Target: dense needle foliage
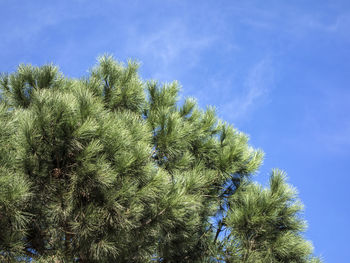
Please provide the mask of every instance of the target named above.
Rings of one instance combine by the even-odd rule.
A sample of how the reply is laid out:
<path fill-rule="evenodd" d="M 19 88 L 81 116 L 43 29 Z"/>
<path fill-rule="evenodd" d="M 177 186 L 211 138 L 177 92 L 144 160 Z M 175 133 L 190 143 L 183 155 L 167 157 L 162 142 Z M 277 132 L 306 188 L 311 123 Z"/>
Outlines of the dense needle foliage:
<path fill-rule="evenodd" d="M 230 262 L 319 262 L 312 255 L 312 247 L 301 235 L 305 225 L 300 216 L 301 207 L 292 188 L 285 183 L 285 177 L 281 171 L 273 171 L 269 188 L 265 189 L 251 181 L 250 177 L 262 163 L 263 153 L 249 146 L 247 136 L 217 118 L 213 108 L 199 109 L 194 99 L 188 98 L 182 104 L 178 102 L 179 85 L 175 82 L 168 84 L 142 81 L 137 74 L 138 64 L 131 61 L 126 65 L 116 62 L 112 57 L 103 56 L 85 79 L 66 79 L 53 64 L 40 67 L 20 65 L 15 73 L 1 75 L 0 135 L 0 262 L 29 261 L 40 262 Z"/>

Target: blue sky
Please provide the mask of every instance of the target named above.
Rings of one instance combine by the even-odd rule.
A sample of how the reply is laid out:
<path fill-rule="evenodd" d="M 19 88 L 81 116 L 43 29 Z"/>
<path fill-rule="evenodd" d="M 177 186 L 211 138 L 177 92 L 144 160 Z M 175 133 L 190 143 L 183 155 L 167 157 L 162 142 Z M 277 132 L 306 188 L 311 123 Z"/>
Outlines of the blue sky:
<path fill-rule="evenodd" d="M 244 132 L 250 135 L 252 145 L 263 149 L 266 154 L 264 165 L 255 179 L 265 183 L 271 169 L 277 167 L 286 170 L 292 184 L 297 187 L 305 207 L 305 218 L 310 224 L 305 236 L 313 241 L 316 254 L 322 255 L 326 262 L 345 263 L 348 259 L 350 229 L 348 225 L 350 214 L 349 168 L 350 156 L 350 0 L 308 1 L 227 1 L 103 1 L 33 1 L 0 0 L 0 72 L 12 72 L 19 63 L 30 63 L 36 65 L 52 62 L 60 66 L 61 72 L 70 77 L 83 77 L 95 63 L 97 56 L 107 52 L 113 54 L 119 60 L 136 59 L 141 62 L 140 73 L 143 79 L 155 79 L 168 82 L 178 80 L 183 87 L 182 96 L 195 96 L 201 106 L 212 105 L 216 107 L 219 116 Z"/>

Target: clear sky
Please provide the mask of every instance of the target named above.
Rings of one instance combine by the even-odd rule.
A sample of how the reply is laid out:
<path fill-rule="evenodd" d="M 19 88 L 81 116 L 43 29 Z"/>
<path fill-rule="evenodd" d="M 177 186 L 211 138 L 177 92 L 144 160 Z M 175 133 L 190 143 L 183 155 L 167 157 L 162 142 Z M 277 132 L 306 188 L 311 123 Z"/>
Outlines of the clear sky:
<path fill-rule="evenodd" d="M 346 0 L 241 1 L 237 0 L 217 1 L 165 1 L 103 1 L 70 1 L 0 0 L 0 72 L 13 72 L 19 63 L 30 63 L 36 65 L 52 62 L 60 66 L 61 71 L 68 77 L 81 77 L 87 75 L 88 69 L 95 64 L 97 56 L 107 52 L 112 54 L 119 60 L 136 59 L 141 62 L 140 73 L 143 79 L 155 79 L 168 82 L 178 80 L 183 87 L 182 96 L 195 96 L 202 107 L 209 104 L 216 107 L 219 116 L 244 132 L 250 135 L 252 145 L 263 149 L 266 154 L 264 165 L 254 179 L 265 183 L 271 169 L 278 167 L 286 171 L 292 184 L 297 187 L 306 209 L 304 215 L 310 225 L 305 235 L 314 242 L 316 255 L 322 255 L 326 262 L 343 263 L 349 262 L 350 175 L 350 85 L 350 1 Z"/>

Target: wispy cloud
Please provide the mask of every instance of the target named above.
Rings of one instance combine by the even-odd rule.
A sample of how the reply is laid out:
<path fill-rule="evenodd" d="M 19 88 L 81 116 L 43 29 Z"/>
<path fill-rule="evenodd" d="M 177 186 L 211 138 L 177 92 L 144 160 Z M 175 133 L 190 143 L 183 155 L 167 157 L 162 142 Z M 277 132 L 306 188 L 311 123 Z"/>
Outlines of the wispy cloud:
<path fill-rule="evenodd" d="M 318 99 L 317 107 L 308 107 L 305 112 L 303 129 L 309 133 L 310 138 L 305 139 L 313 142 L 318 148 L 322 148 L 323 151 L 335 154 L 349 153 L 350 145 L 350 116 L 347 114 L 350 110 L 350 106 L 348 103 L 350 99 L 350 91 L 338 87 L 334 87 L 331 89 L 325 89 L 320 93 L 318 95 L 317 101 Z"/>
<path fill-rule="evenodd" d="M 349 41 L 350 39 L 349 33 L 350 21 L 350 13 L 339 13 L 339 14 L 331 19 L 331 21 L 323 21 L 320 19 L 314 18 L 310 18 L 307 25 L 309 29 L 316 30 L 317 30 L 323 33 L 330 34 L 334 37 L 337 37 L 344 40 Z"/>
<path fill-rule="evenodd" d="M 33 12 L 28 12 L 31 6 L 25 3 L 18 9 L 24 13 L 20 17 L 16 16 L 12 16 L 8 18 L 7 22 L 4 26 L 7 30 L 2 31 L 0 35 L 4 37 L 7 42 L 14 41 L 30 41 L 41 31 L 49 26 L 57 24 L 66 19 L 76 15 L 74 14 L 63 12 L 62 6 L 40 6 L 40 8 L 37 8 L 35 13 Z M 11 21 L 15 19 L 18 19 L 18 21 Z"/>
<path fill-rule="evenodd" d="M 327 150 L 333 153 L 349 153 L 350 139 L 350 123 L 346 123 L 341 129 L 335 130 L 329 132 L 325 132 L 318 134 L 318 142 L 323 144 L 326 148 L 326 150 Z"/>
<path fill-rule="evenodd" d="M 177 20 L 169 23 L 158 29 L 151 32 L 142 32 L 140 29 L 135 31 L 129 40 L 129 43 L 137 43 L 129 46 L 129 50 L 142 60 L 147 62 L 149 66 L 154 65 L 152 77 L 156 79 L 165 80 L 169 81 L 169 77 L 172 79 L 175 73 L 181 71 L 194 67 L 199 62 L 201 53 L 215 42 L 215 37 L 211 35 L 206 35 L 196 34 L 189 32 L 188 27 L 184 22 Z"/>
<path fill-rule="evenodd" d="M 233 121 L 237 121 L 245 118 L 260 106 L 263 102 L 267 100 L 270 92 L 274 85 L 274 69 L 271 60 L 266 58 L 259 61 L 254 65 L 251 68 L 247 74 L 243 87 L 243 89 L 240 95 L 235 95 L 234 99 L 224 102 L 219 108 L 220 112 L 227 114 L 226 118 L 228 118 Z M 233 97 L 228 94 L 227 98 Z"/>
<path fill-rule="evenodd" d="M 191 64 L 195 64 L 196 58 L 196 54 L 205 48 L 209 46 L 213 39 L 209 37 L 198 37 L 198 38 L 190 36 L 185 27 L 180 23 L 173 23 L 166 28 L 144 37 L 142 39 L 140 47 L 140 52 L 144 54 L 149 54 L 154 57 L 161 60 L 164 65 L 170 64 L 180 56 L 185 54 L 189 56 L 189 60 L 192 60 Z"/>

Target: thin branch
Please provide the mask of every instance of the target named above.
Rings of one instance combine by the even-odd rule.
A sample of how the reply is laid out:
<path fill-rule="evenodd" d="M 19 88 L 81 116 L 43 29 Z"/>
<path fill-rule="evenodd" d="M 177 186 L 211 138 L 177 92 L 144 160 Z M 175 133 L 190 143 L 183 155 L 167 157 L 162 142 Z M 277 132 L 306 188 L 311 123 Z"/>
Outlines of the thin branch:
<path fill-rule="evenodd" d="M 163 209 L 163 210 L 158 213 L 155 217 L 148 220 L 143 224 L 139 227 L 143 227 L 149 224 L 153 221 L 159 216 L 163 214 L 166 210 L 166 208 Z"/>

